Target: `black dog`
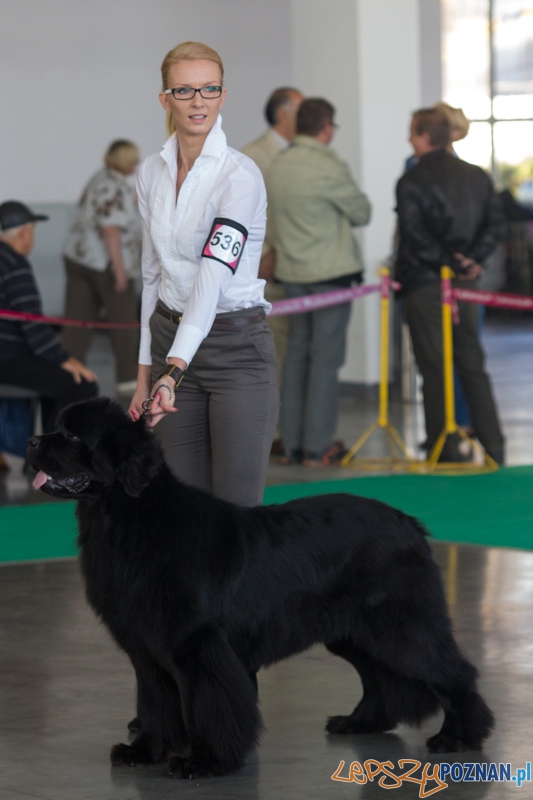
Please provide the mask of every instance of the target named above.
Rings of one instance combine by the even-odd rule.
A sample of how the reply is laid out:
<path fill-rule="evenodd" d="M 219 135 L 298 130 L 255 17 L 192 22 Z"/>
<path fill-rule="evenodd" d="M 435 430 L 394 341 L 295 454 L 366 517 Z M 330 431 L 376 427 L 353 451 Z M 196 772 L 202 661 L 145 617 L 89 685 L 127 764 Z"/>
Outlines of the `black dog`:
<path fill-rule="evenodd" d="M 361 675 L 365 695 L 350 715 L 330 717 L 325 730 L 331 733 L 358 734 L 387 732 L 401 722 L 417 724 L 442 706 L 445 716 L 441 731 L 427 741 L 430 752 L 479 749 L 493 726 L 493 716 L 476 689 L 476 670 L 459 652 L 451 630 L 439 572 L 431 556 L 424 529 L 416 520 L 380 502 L 344 494 L 330 494 L 269 507 L 241 508 L 185 485 L 173 477 L 154 437 L 141 420 L 135 423 L 111 400 L 99 399 L 70 406 L 60 414 L 58 432 L 30 439 L 28 451 L 31 464 L 40 471 L 34 484 L 53 496 L 76 498 L 82 566 L 89 601 L 133 663 L 138 683 L 138 711 L 143 728 L 131 745 L 117 744 L 110 750 L 113 764 L 155 763 L 168 756 L 170 772 L 185 777 L 227 773 L 240 767 L 259 736 L 262 726 L 252 675 L 262 667 L 321 643 L 351 663 Z"/>

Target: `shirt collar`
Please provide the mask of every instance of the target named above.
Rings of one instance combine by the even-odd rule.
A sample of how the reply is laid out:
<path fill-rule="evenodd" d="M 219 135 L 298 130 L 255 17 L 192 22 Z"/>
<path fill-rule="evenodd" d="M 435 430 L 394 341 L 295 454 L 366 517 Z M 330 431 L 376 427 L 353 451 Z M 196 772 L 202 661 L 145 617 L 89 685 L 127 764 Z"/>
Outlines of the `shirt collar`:
<path fill-rule="evenodd" d="M 270 134 L 274 139 L 283 149 L 287 149 L 291 143 L 271 127 L 270 129 Z"/>
<path fill-rule="evenodd" d="M 224 154 L 227 146 L 227 140 L 222 128 L 222 116 L 219 114 L 212 128 L 207 136 L 200 154 L 199 159 L 205 156 L 219 158 Z M 176 133 L 173 133 L 165 143 L 162 148 L 160 154 L 172 171 L 176 170 L 178 146 Z"/>
<path fill-rule="evenodd" d="M 296 135 L 291 144 L 293 146 L 304 146 L 315 149 L 324 150 L 328 152 L 332 152 L 330 146 L 319 141 L 314 137 L 302 134 Z"/>

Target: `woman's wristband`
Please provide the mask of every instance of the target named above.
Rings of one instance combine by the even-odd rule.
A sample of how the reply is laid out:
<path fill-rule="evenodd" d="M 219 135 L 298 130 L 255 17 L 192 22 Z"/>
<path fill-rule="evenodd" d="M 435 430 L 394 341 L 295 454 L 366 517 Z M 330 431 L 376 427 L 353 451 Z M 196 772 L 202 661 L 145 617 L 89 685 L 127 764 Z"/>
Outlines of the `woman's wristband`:
<path fill-rule="evenodd" d="M 157 381 L 169 377 L 175 381 L 175 385 L 174 389 L 176 390 L 184 376 L 184 371 L 179 367 L 173 364 L 169 364 L 162 373 L 158 376 Z"/>

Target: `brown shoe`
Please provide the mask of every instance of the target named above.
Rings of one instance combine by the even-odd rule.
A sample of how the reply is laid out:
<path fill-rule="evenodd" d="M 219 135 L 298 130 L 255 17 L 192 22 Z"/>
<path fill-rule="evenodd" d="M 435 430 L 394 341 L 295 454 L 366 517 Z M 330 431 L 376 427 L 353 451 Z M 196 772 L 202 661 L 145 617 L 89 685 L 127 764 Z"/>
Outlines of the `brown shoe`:
<path fill-rule="evenodd" d="M 281 456 L 284 454 L 284 450 L 282 442 L 280 438 L 276 438 L 272 443 L 271 450 L 271 455 L 277 456 Z"/>
<path fill-rule="evenodd" d="M 344 444 L 341 440 L 335 440 L 332 445 L 321 454 L 309 451 L 305 451 L 302 461 L 302 465 L 310 467 L 317 467 L 330 466 L 338 464 L 346 454 L 347 450 Z"/>
<path fill-rule="evenodd" d="M 280 463 L 284 465 L 300 464 L 302 461 L 302 450 L 299 448 L 283 448 L 283 455 L 281 456 Z"/>

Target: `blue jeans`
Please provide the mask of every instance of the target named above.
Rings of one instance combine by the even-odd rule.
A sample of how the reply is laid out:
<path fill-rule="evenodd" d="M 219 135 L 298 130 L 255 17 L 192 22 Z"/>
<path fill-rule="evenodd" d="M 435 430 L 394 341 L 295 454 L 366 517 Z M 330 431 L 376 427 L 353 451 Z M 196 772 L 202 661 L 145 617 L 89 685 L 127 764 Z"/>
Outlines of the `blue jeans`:
<path fill-rule="evenodd" d="M 351 302 L 307 313 L 290 315 L 287 352 L 283 369 L 281 397 L 280 428 L 281 439 L 285 447 L 321 454 L 333 443 L 337 425 L 338 409 L 338 371 L 344 362 L 346 346 L 346 333 L 351 311 Z M 316 294 L 337 290 L 338 286 L 320 283 L 298 284 L 283 282 L 287 298 Z"/>

